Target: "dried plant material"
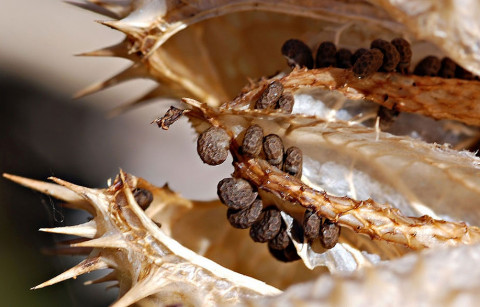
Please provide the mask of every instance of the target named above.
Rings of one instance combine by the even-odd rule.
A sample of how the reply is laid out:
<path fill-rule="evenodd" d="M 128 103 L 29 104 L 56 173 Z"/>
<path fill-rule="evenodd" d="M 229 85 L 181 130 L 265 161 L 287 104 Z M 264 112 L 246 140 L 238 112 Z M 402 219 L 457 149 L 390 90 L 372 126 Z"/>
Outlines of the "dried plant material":
<path fill-rule="evenodd" d="M 415 113 L 425 115 L 437 119 L 451 119 L 471 125 L 480 126 L 480 82 L 474 81 L 433 77 L 426 77 L 411 75 L 403 75 L 395 73 L 375 73 L 367 79 L 359 79 L 350 71 L 337 68 L 325 68 L 310 70 L 295 70 L 283 78 L 278 79 L 283 85 L 285 89 L 294 93 L 299 90 L 317 89 L 322 88 L 341 92 L 348 98 L 353 100 L 366 99 L 389 108 L 395 107 L 397 111 Z M 268 80 L 260 82 L 257 86 L 249 88 L 227 106 L 237 108 L 247 102 L 251 102 L 252 96 L 255 96 Z"/>
<path fill-rule="evenodd" d="M 168 130 L 171 125 L 175 122 L 182 116 L 184 112 L 188 112 L 188 110 L 182 110 L 171 106 L 170 108 L 163 117 L 155 119 L 152 123 L 156 124 L 164 130 Z"/>

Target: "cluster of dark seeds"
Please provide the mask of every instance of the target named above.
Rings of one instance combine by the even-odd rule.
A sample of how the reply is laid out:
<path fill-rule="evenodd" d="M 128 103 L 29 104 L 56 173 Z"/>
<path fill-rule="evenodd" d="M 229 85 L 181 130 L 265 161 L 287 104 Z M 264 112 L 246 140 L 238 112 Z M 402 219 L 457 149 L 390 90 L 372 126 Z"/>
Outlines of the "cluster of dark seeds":
<path fill-rule="evenodd" d="M 445 56 L 441 61 L 438 57 L 432 56 L 427 56 L 419 62 L 415 68 L 414 73 L 415 75 L 424 76 L 438 76 L 444 78 L 454 78 L 468 80 L 472 80 L 476 78 L 473 74 L 466 70 L 462 67 L 449 58 Z"/>
<path fill-rule="evenodd" d="M 284 113 L 291 113 L 293 108 L 294 103 L 294 99 L 293 95 L 289 92 L 284 92 L 284 87 L 280 81 L 272 81 L 266 88 L 262 93 L 260 97 L 255 104 L 255 109 L 277 109 Z"/>
<path fill-rule="evenodd" d="M 307 209 L 304 214 L 303 224 L 303 228 L 304 236 L 309 242 L 319 239 L 319 241 L 324 248 L 329 249 L 333 248 L 337 244 L 340 233 L 340 226 L 333 222 L 328 219 L 323 219 L 323 223 L 321 218 L 311 210 Z"/>
<path fill-rule="evenodd" d="M 347 69 L 351 68 L 356 76 L 360 78 L 364 78 L 379 70 L 387 72 L 397 71 L 401 73 L 408 73 L 408 69 L 410 64 L 412 54 L 409 43 L 402 38 L 396 38 L 390 42 L 380 39 L 374 40 L 371 44 L 371 49 L 360 48 L 353 53 L 349 50 L 344 48 L 337 49 L 334 43 L 327 41 L 320 44 L 317 50 L 315 61 L 315 68 L 331 67 L 335 67 Z M 311 68 L 304 59 L 308 59 L 312 58 L 312 51 L 302 42 L 295 39 L 290 39 L 281 48 L 282 53 L 287 59 L 289 66 L 294 66 Z"/>

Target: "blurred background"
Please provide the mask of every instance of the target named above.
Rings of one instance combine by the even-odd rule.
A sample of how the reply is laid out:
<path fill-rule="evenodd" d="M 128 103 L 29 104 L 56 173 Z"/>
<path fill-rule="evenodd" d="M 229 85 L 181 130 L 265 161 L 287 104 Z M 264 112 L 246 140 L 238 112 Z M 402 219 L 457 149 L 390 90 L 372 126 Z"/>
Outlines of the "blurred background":
<path fill-rule="evenodd" d="M 153 82 L 144 80 L 132 81 L 82 99 L 72 100 L 74 93 L 95 82 L 103 80 L 127 67 L 129 63 L 123 59 L 74 57 L 79 53 L 93 50 L 119 42 L 123 35 L 93 21 L 108 19 L 58 0 L 43 1 L 33 0 L 1 0 L 0 8 L 0 173 L 8 173 L 41 180 L 54 176 L 88 187 L 106 187 L 108 178 L 114 178 L 120 168 L 137 176 L 142 177 L 157 185 L 163 185 L 167 180 L 171 188 L 190 198 L 209 199 L 215 197 L 216 182 L 231 172 L 229 163 L 216 167 L 205 167 L 196 155 L 194 133 L 183 118 L 168 131 L 163 131 L 150 123 L 155 117 L 163 115 L 171 104 L 153 103 L 113 118 L 108 118 L 108 111 L 136 98 L 155 86 Z M 77 257 L 48 255 L 49 250 L 68 237 L 38 232 L 38 228 L 71 225 L 87 221 L 87 215 L 62 208 L 53 199 L 0 178 L 0 239 L 3 245 L 0 251 L 0 293 L 3 306 L 106 306 L 114 300 L 117 293 L 115 289 L 106 290 L 106 285 L 83 286 L 83 282 L 95 277 L 94 273 L 35 291 L 29 289 L 70 268 L 82 259 Z"/>

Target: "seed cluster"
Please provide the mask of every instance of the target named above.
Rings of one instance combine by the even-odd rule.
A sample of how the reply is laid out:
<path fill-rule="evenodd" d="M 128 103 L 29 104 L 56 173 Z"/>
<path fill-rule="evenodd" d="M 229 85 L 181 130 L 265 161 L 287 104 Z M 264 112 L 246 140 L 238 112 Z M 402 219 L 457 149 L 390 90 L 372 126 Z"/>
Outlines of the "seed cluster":
<path fill-rule="evenodd" d="M 444 78 L 454 78 L 468 80 L 473 80 L 477 77 L 459 65 L 449 58 L 445 56 L 441 61 L 438 57 L 432 56 L 427 56 L 419 62 L 415 68 L 414 73 L 415 75 L 426 76 L 438 76 Z"/>
<path fill-rule="evenodd" d="M 333 222 L 328 219 L 324 219 L 323 223 L 321 218 L 311 210 L 307 209 L 304 214 L 303 222 L 303 226 L 304 236 L 310 243 L 318 238 L 323 248 L 329 249 L 333 248 L 337 244 L 340 233 L 340 226 Z"/>
<path fill-rule="evenodd" d="M 346 69 L 352 69 L 355 76 L 359 78 L 366 78 L 378 70 L 388 72 L 397 71 L 401 73 L 408 73 L 412 54 L 410 44 L 402 38 L 396 38 L 390 42 L 380 39 L 374 40 L 371 44 L 371 49 L 360 48 L 353 53 L 349 50 L 344 48 L 337 49 L 334 43 L 327 41 L 321 43 L 316 51 L 315 68 L 332 67 L 336 67 Z M 298 58 L 307 58 L 311 57 L 311 51 L 306 47 L 301 50 L 302 54 L 297 56 L 295 53 L 300 48 L 292 48 L 292 41 L 296 41 L 298 45 L 306 45 L 302 42 L 298 40 L 288 40 L 282 47 L 282 55 L 288 50 L 288 54 L 287 61 L 291 67 L 299 66 L 307 67 L 300 62 L 294 62 Z M 305 54 L 310 51 L 310 55 Z"/>
<path fill-rule="evenodd" d="M 284 87 L 280 81 L 272 81 L 261 94 L 259 98 L 255 104 L 255 109 L 277 109 L 284 113 L 291 113 L 293 109 L 294 101 L 293 95 L 289 92 L 284 92 Z"/>

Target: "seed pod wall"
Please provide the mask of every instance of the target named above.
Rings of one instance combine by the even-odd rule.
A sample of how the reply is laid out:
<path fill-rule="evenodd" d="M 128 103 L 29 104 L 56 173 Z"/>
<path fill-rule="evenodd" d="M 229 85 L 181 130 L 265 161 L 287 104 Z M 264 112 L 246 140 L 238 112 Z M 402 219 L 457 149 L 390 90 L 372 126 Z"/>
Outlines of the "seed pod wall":
<path fill-rule="evenodd" d="M 166 187 L 158 187 L 122 170 L 106 189 L 90 189 L 54 178 L 51 184 L 5 174 L 10 179 L 92 213 L 92 220 L 82 225 L 43 230 L 77 235 L 87 240 L 71 245 L 73 253 L 78 247 L 90 247 L 84 262 L 35 288 L 41 288 L 97 269 L 114 269 L 104 280 L 118 280 L 119 296 L 112 306 L 145 305 L 289 305 L 305 302 L 328 305 L 362 305 L 367 301 L 381 304 L 443 304 L 478 301 L 480 269 L 474 264 L 479 254 L 480 228 L 480 160 L 475 154 L 479 147 L 480 103 L 480 53 L 472 46 L 478 46 L 480 27 L 477 18 L 480 6 L 472 1 L 470 11 L 453 2 L 448 8 L 425 1 L 327 1 L 177 1 L 87 1 L 91 9 L 106 12 L 117 20 L 101 22 L 125 34 L 125 39 L 117 45 L 87 54 L 127 57 L 133 66 L 107 81 L 91 86 L 79 94 L 85 95 L 132 78 L 145 77 L 157 81 L 157 89 L 125 108 L 133 107 L 151 98 L 173 97 L 181 99 L 181 108 L 172 108 L 157 120 L 159 134 L 183 122 L 176 120 L 184 115 L 198 135 L 197 150 L 200 160 L 213 167 L 232 161 L 231 174 L 217 184 L 218 197 L 208 203 L 186 199 Z M 441 277 L 431 268 L 442 262 Z M 388 297 L 388 285 L 395 285 L 395 293 Z M 319 283 L 329 286 L 318 292 Z"/>

